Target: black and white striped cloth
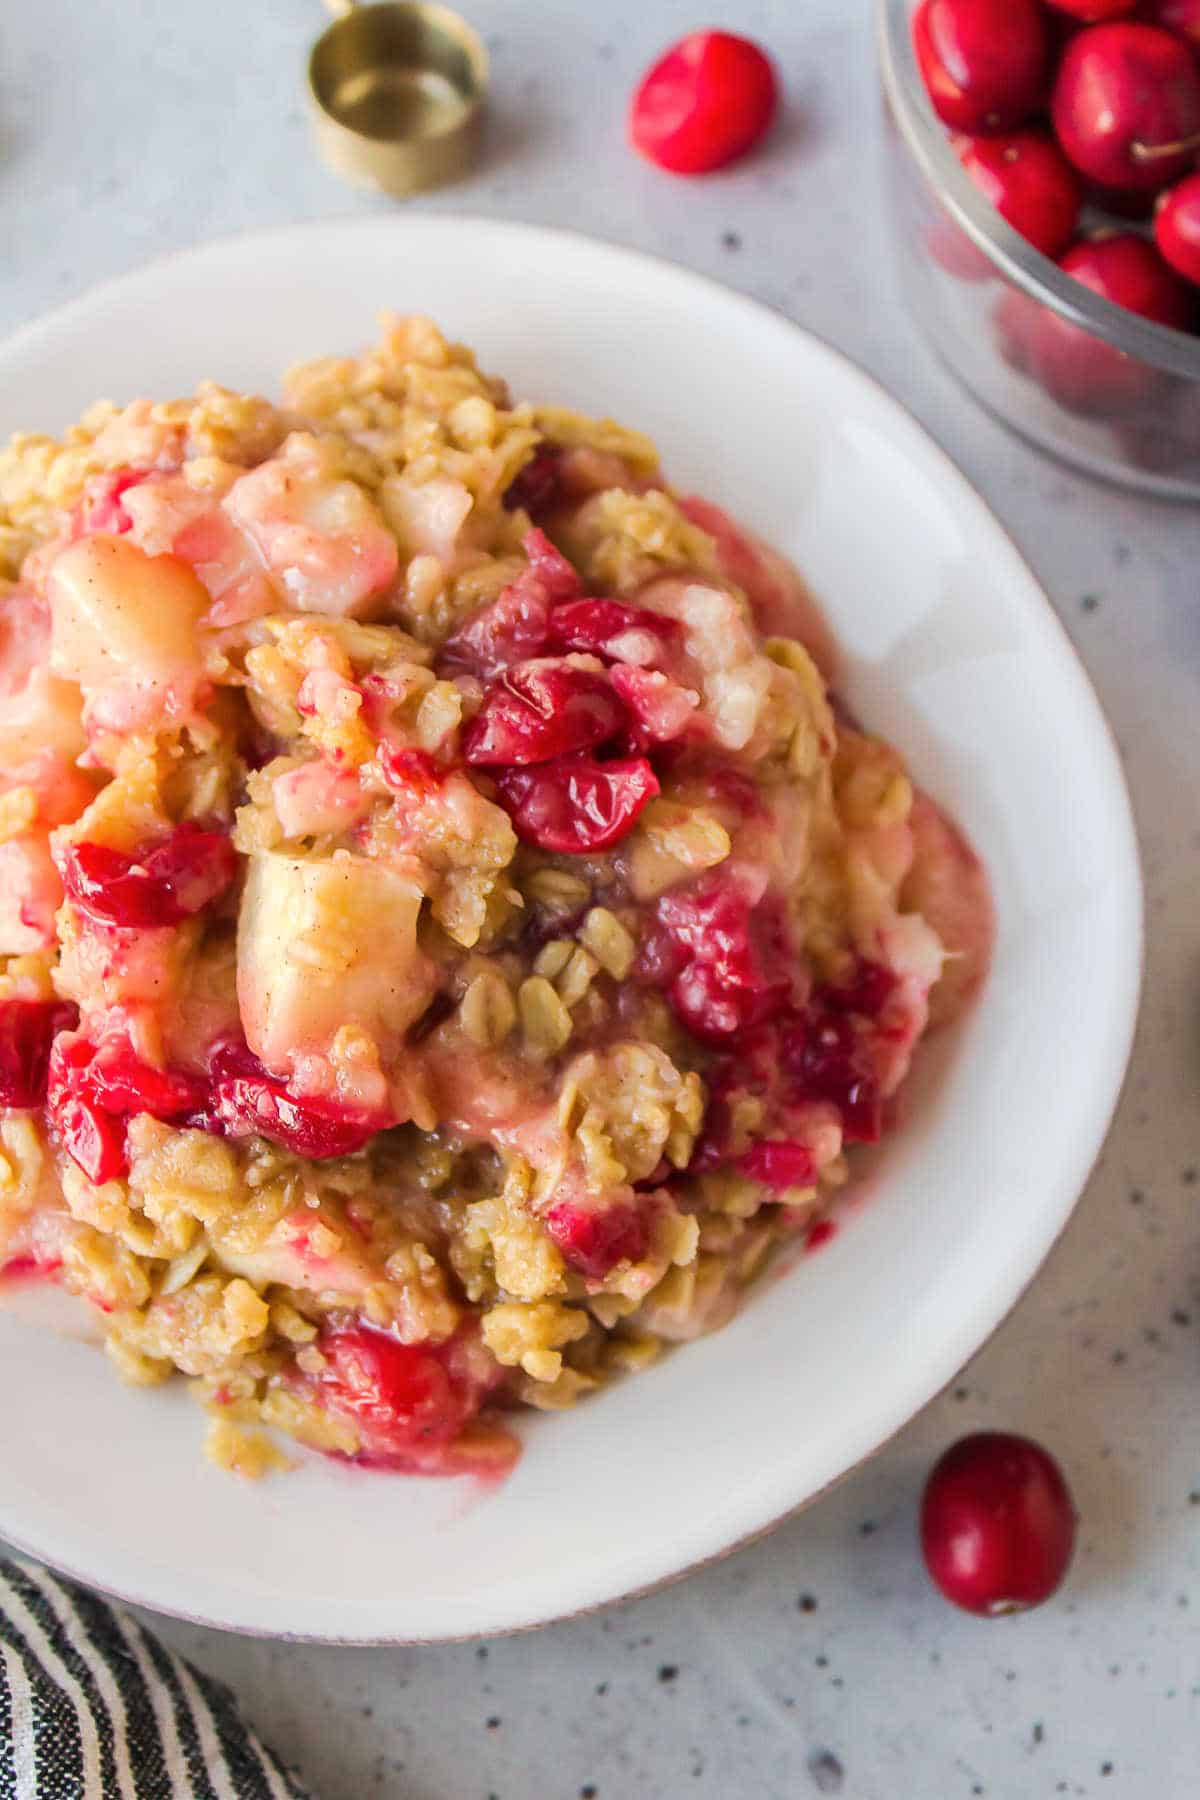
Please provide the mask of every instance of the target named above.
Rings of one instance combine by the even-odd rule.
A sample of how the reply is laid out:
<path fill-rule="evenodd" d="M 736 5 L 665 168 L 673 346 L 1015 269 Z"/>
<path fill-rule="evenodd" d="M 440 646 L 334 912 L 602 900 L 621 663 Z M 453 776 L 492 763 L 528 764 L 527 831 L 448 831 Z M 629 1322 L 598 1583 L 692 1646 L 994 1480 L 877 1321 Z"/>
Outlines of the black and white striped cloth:
<path fill-rule="evenodd" d="M 26 1561 L 0 1559 L 0 1800 L 310 1800 L 309 1794 L 247 1727 L 229 1690 L 170 1651 L 126 1611 Z"/>

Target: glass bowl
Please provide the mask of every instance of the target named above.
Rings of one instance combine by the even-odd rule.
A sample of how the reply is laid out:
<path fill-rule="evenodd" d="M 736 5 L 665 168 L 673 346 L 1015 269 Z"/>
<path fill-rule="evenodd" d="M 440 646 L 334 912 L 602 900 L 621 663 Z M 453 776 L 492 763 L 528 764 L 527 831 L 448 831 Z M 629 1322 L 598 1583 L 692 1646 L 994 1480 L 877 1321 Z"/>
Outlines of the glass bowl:
<path fill-rule="evenodd" d="M 1095 475 L 1168 498 L 1200 499 L 1200 338 L 1143 319 L 1084 289 L 1010 227 L 965 173 L 921 83 L 911 39 L 912 0 L 878 0 L 878 36 L 883 85 L 892 129 L 885 136 L 885 172 L 889 216 L 901 278 L 908 301 L 934 349 L 974 395 L 1000 419 L 1044 449 Z"/>

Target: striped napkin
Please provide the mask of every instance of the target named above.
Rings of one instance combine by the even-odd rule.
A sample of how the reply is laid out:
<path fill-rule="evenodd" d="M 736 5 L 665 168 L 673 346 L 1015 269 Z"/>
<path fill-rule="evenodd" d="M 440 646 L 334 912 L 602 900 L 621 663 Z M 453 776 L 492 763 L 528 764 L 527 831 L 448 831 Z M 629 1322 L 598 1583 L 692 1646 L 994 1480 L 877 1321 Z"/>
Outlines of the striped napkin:
<path fill-rule="evenodd" d="M 228 1689 L 171 1652 L 128 1613 L 28 1562 L 0 1558 L 0 1800 L 310 1800 L 310 1795 L 246 1726 Z"/>

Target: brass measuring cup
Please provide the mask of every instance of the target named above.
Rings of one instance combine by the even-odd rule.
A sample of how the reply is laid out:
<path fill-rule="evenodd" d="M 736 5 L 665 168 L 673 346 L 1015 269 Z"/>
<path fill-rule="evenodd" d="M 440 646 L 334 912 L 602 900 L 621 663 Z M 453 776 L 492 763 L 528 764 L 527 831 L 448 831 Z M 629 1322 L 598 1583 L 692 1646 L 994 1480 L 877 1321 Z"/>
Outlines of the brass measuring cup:
<path fill-rule="evenodd" d="M 325 0 L 335 18 L 313 45 L 308 62 L 308 83 L 314 127 L 320 149 L 331 168 L 351 180 L 399 196 L 454 180 L 469 170 L 477 152 L 488 79 L 488 55 L 480 37 L 458 13 L 432 0 L 384 0 L 356 5 L 355 0 Z"/>

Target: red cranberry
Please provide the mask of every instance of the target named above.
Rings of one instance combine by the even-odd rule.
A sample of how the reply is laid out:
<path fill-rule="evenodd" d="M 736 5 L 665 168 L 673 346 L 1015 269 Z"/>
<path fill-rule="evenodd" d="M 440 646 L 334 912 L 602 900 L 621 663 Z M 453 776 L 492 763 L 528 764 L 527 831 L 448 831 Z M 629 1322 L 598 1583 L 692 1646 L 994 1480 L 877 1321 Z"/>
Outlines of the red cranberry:
<path fill-rule="evenodd" d="M 1050 7 L 1078 21 L 1089 24 L 1107 20 L 1132 12 L 1139 6 L 1139 0 L 1044 0 Z"/>
<path fill-rule="evenodd" d="M 437 793 L 443 785 L 444 775 L 432 756 L 420 750 L 383 743 L 378 749 L 378 762 L 385 783 L 390 790 L 410 805 L 418 805 Z"/>
<path fill-rule="evenodd" d="M 621 660 L 621 639 L 632 633 L 645 634 L 654 641 L 660 654 L 682 634 L 678 622 L 648 608 L 632 607 L 612 599 L 584 598 L 556 607 L 550 621 L 550 642 L 555 650 L 588 653 Z"/>
<path fill-rule="evenodd" d="M 923 1557 L 932 1580 L 946 1598 L 968 1612 L 992 1617 L 1033 1607 L 1048 1599 L 1062 1583 L 1072 1558 L 1076 1526 L 1073 1504 L 1060 1468 L 1044 1449 L 1026 1439 L 1005 1433 L 983 1432 L 964 1438 L 944 1454 L 928 1478 L 921 1506 L 920 1532 Z"/>
<path fill-rule="evenodd" d="M 848 1016 L 826 1013 L 785 1036 L 784 1063 L 795 1084 L 795 1098 L 823 1099 L 838 1108 L 846 1141 L 873 1143 L 879 1141 L 883 1128 L 883 1103 L 877 1079 L 867 1050 Z"/>
<path fill-rule="evenodd" d="M 1153 322 L 1187 331 L 1194 321 L 1195 303 L 1189 289 L 1159 256 L 1154 247 L 1132 233 L 1122 233 L 1085 240 L 1060 258 L 1060 268 L 1097 294 Z"/>
<path fill-rule="evenodd" d="M 1074 234 L 1082 197 L 1082 182 L 1048 132 L 1030 130 L 993 137 L 976 136 L 963 139 L 958 146 L 959 159 L 973 181 L 1010 225 L 1046 256 L 1056 257 L 1065 250 Z"/>
<path fill-rule="evenodd" d="M 544 1218 L 546 1229 L 570 1266 L 591 1280 L 603 1280 L 620 1261 L 627 1260 L 636 1262 L 646 1254 L 648 1235 L 644 1219 L 634 1206 L 622 1203 L 588 1210 L 570 1201 L 560 1201 L 550 1208 Z"/>
<path fill-rule="evenodd" d="M 1194 284 L 1200 284 L 1200 175 L 1190 175 L 1160 196 L 1155 216 L 1154 235 L 1159 251 L 1175 271 Z"/>
<path fill-rule="evenodd" d="M 849 980 L 838 984 L 828 984 L 821 987 L 816 998 L 826 1010 L 854 1014 L 873 1020 L 880 1016 L 895 992 L 897 978 L 887 967 L 870 959 L 860 957 Z"/>
<path fill-rule="evenodd" d="M 117 535 L 127 532 L 132 528 L 132 518 L 121 502 L 123 493 L 147 480 L 147 471 L 127 468 L 92 477 L 85 483 L 82 496 L 72 512 L 71 537 L 76 538 L 98 533 Z"/>
<path fill-rule="evenodd" d="M 258 1135 L 302 1158 L 319 1161 L 360 1152 L 376 1133 L 396 1122 L 390 1114 L 363 1110 L 314 1096 L 298 1097 L 290 1092 L 285 1080 L 271 1075 L 244 1044 L 225 1044 L 216 1049 L 211 1060 L 212 1086 L 202 1122 L 235 1137 Z"/>
<path fill-rule="evenodd" d="M 229 886 L 237 873 L 237 856 L 226 830 L 188 821 L 176 826 L 167 836 L 127 853 L 87 841 L 69 846 L 59 862 L 66 893 L 80 907 L 104 924 L 140 930 L 175 924 L 199 912 Z"/>
<path fill-rule="evenodd" d="M 144 1112 L 166 1122 L 184 1122 L 200 1112 L 207 1100 L 205 1084 L 183 1072 L 156 1069 L 140 1061 L 125 1038 L 109 1037 L 98 1045 L 72 1032 L 58 1034 L 50 1052 L 46 1098 L 49 1118 L 64 1148 L 92 1182 L 98 1185 L 126 1172 L 126 1121 L 131 1117 Z"/>
<path fill-rule="evenodd" d="M 564 660 L 539 659 L 512 667 L 486 691 L 482 708 L 462 735 L 463 755 L 471 766 L 504 768 L 534 764 L 593 747 L 617 735 L 628 725 L 628 713 L 605 674 L 573 666 Z"/>
<path fill-rule="evenodd" d="M 51 1044 L 60 1031 L 73 1030 L 78 1023 L 78 1009 L 74 1004 L 48 1000 L 27 1000 L 11 999 L 0 1003 L 0 1106 L 21 1109 L 37 1108 L 45 1100 Z"/>
<path fill-rule="evenodd" d="M 914 44 L 923 80 L 939 118 L 954 129 L 973 132 L 1010 130 L 1022 124 L 1042 101 L 1048 50 L 1046 25 L 1036 0 L 923 0 L 913 19 Z"/>
<path fill-rule="evenodd" d="M 1189 46 L 1169 32 L 1136 21 L 1095 26 L 1076 35 L 1064 50 L 1051 97 L 1054 127 L 1062 147 L 1075 166 L 1094 181 L 1114 190 L 1153 191 L 1188 171 L 1200 142 L 1200 74 Z"/>
<path fill-rule="evenodd" d="M 487 679 L 514 664 L 540 655 L 546 647 L 551 606 L 575 599 L 582 592 L 578 574 L 540 529 L 534 528 L 522 540 L 529 564 L 502 593 L 467 620 L 444 644 L 441 654 L 446 664 L 461 666 Z"/>
<path fill-rule="evenodd" d="M 523 509 L 535 520 L 543 517 L 562 501 L 561 472 L 562 451 L 558 446 L 543 444 L 535 452 L 504 492 L 502 503 L 508 511 Z"/>
<path fill-rule="evenodd" d="M 724 166 L 748 152 L 768 130 L 777 107 L 777 83 L 772 63 L 757 46 L 745 38 L 721 31 L 699 31 L 682 38 L 651 67 L 637 88 L 630 108 L 629 131 L 632 145 L 657 166 L 678 174 L 698 174 Z"/>
<path fill-rule="evenodd" d="M 778 1192 L 794 1188 L 812 1186 L 816 1178 L 815 1164 L 810 1150 L 802 1143 L 767 1139 L 756 1144 L 740 1158 L 737 1165 L 739 1173 Z"/>
<path fill-rule="evenodd" d="M 643 757 L 617 758 L 602 762 L 587 754 L 575 754 L 532 767 L 502 770 L 496 777 L 500 795 L 520 839 L 555 853 L 584 854 L 609 850 L 629 834 L 647 803 L 661 791 L 650 763 Z"/>
<path fill-rule="evenodd" d="M 451 1443 L 477 1408 L 478 1396 L 453 1378 L 447 1346 L 407 1345 L 381 1330 L 359 1323 L 322 1331 L 318 1344 L 325 1364 L 316 1382 L 321 1405 L 354 1421 L 361 1439 L 357 1460 L 382 1466 L 404 1467 L 417 1455 Z"/>
<path fill-rule="evenodd" d="M 1138 14 L 1148 22 L 1172 32 L 1191 43 L 1195 49 L 1200 49 L 1200 0 L 1143 0 Z"/>
<path fill-rule="evenodd" d="M 664 894 L 657 906 L 660 941 L 649 946 L 649 959 L 643 961 L 642 974 L 665 985 L 673 1009 L 695 1037 L 718 1044 L 774 1015 L 786 1002 L 790 991 L 792 959 L 781 914 L 775 903 L 757 904 L 741 883 L 724 875 Z"/>

